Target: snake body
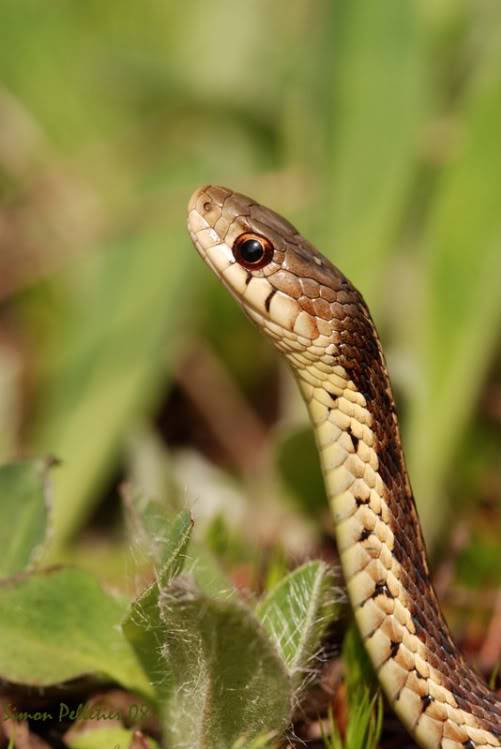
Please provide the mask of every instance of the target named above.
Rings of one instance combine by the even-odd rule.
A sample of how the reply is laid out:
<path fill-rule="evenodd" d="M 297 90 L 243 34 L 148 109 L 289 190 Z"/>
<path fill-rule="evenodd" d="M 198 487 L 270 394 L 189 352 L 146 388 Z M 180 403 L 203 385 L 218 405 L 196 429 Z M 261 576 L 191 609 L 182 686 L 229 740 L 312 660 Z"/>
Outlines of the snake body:
<path fill-rule="evenodd" d="M 450 635 L 431 582 L 424 541 L 404 461 L 395 406 L 381 344 L 364 299 L 347 278 L 285 219 L 251 199 L 223 187 L 203 186 L 194 193 L 188 207 L 188 229 L 197 250 L 249 316 L 286 357 L 299 384 L 313 424 L 329 501 L 335 522 L 337 542 L 350 601 L 364 643 L 389 702 L 418 744 L 425 749 L 490 749 L 501 746 L 501 701 L 465 662 Z"/>

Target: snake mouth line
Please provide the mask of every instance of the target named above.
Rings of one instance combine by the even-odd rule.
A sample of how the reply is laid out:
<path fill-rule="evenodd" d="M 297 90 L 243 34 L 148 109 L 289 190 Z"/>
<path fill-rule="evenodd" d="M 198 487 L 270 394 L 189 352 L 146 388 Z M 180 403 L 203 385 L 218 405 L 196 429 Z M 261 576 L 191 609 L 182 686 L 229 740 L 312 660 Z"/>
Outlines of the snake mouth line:
<path fill-rule="evenodd" d="M 188 230 L 193 243 L 201 256 L 217 277 L 223 284 L 225 287 L 236 300 L 240 302 L 241 300 L 238 294 L 224 277 L 224 275 L 211 259 L 206 248 L 201 244 L 198 238 L 197 232 L 190 227 L 190 224 L 188 220 Z M 219 243 L 213 246 L 218 246 L 225 243 L 220 241 Z M 231 252 L 230 248 L 226 245 L 227 249 Z"/>

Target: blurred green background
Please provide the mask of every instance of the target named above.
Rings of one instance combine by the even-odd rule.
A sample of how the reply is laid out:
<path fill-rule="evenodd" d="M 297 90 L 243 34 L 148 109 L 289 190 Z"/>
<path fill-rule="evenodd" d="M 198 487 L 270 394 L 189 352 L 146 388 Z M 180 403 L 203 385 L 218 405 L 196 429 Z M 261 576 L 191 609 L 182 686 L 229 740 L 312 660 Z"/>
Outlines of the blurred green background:
<path fill-rule="evenodd" d="M 287 371 L 197 256 L 184 229 L 189 194 L 201 183 L 223 184 L 249 194 L 283 214 L 350 276 L 366 297 L 382 336 L 399 406 L 408 461 L 426 534 L 439 559 L 456 543 L 463 584 L 494 586 L 500 579 L 498 448 L 501 407 L 499 372 L 501 181 L 498 161 L 501 114 L 499 51 L 500 6 L 496 0 L 264 1 L 85 0 L 2 0 L 0 11 L 0 458 L 51 453 L 63 462 L 54 472 L 52 559 L 72 558 L 113 578 L 127 570 L 127 553 L 122 542 L 118 485 L 128 479 L 193 511 L 213 548 L 229 555 L 228 533 L 241 538 L 234 555 L 240 564 L 253 555 L 244 548 L 282 548 L 286 557 L 315 554 L 323 531 L 328 529 L 319 474 L 304 410 Z"/>

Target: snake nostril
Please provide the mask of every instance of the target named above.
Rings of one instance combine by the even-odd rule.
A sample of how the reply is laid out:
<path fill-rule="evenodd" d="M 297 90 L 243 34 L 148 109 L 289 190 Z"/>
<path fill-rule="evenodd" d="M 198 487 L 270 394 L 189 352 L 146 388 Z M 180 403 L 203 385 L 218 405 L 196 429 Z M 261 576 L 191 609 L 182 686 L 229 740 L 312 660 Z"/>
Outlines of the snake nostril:
<path fill-rule="evenodd" d="M 212 208 L 213 206 L 211 202 L 210 201 L 206 201 L 203 205 L 203 209 L 207 212 L 209 212 Z"/>

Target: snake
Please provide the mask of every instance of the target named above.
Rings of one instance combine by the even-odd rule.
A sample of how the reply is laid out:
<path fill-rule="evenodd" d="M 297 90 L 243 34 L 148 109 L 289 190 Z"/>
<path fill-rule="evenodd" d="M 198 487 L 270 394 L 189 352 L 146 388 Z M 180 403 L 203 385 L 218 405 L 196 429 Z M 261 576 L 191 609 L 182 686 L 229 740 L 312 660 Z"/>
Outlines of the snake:
<path fill-rule="evenodd" d="M 380 338 L 363 297 L 339 269 L 279 214 L 242 194 L 220 186 L 204 185 L 194 192 L 188 204 L 188 231 L 199 254 L 258 328 L 267 335 L 289 363 L 307 407 L 313 428 L 348 596 L 363 643 L 388 702 L 415 741 L 424 749 L 489 749 L 501 746 L 501 700 L 466 662 L 452 638 L 433 587 L 425 544 L 405 463 L 396 408 Z"/>

